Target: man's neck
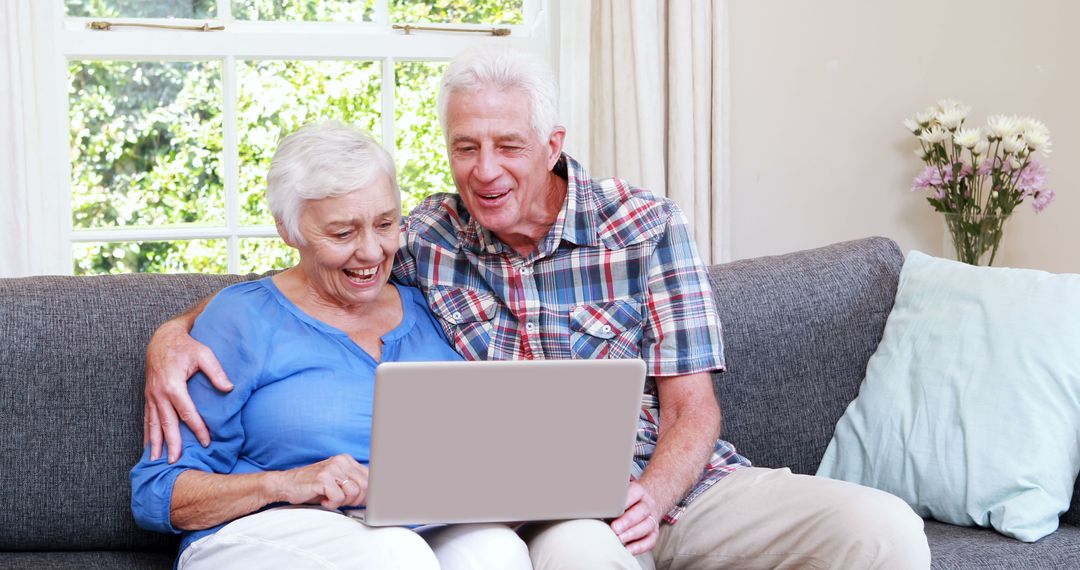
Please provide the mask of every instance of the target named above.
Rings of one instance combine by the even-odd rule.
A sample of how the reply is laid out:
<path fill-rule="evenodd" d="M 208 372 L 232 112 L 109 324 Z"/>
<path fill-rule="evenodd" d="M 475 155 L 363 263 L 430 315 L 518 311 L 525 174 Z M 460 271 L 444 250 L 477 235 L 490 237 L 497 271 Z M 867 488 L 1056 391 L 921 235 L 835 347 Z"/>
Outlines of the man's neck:
<path fill-rule="evenodd" d="M 552 171 L 549 175 L 549 191 L 544 194 L 542 207 L 536 210 L 533 216 L 512 232 L 504 235 L 496 233 L 496 237 L 516 252 L 522 257 L 527 257 L 537 249 L 550 231 L 563 207 L 567 196 L 568 186 L 567 180 Z"/>

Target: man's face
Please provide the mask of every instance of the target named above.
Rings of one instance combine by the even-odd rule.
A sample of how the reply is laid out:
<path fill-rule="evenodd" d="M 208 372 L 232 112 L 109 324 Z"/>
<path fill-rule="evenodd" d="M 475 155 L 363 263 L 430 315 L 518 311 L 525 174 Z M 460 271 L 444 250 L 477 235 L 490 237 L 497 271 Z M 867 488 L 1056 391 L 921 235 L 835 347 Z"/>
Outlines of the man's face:
<path fill-rule="evenodd" d="M 509 243 L 507 236 L 531 234 L 536 227 L 550 224 L 562 206 L 563 196 L 559 188 L 553 184 L 551 170 L 560 156 L 563 134 L 562 127 L 556 128 L 547 140 L 541 139 L 532 128 L 526 94 L 519 89 L 506 90 L 485 86 L 478 90 L 452 93 L 448 101 L 446 122 L 449 158 L 456 186 L 467 209 L 479 224 Z"/>

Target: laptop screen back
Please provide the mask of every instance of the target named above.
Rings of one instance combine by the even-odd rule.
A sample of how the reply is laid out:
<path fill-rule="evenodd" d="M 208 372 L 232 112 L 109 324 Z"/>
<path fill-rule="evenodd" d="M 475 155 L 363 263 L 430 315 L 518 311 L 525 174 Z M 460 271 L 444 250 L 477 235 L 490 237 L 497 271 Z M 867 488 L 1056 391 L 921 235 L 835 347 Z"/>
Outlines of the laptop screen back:
<path fill-rule="evenodd" d="M 642 360 L 550 360 L 534 361 L 383 363 L 377 370 L 366 524 L 377 525 L 513 521 L 615 517 L 623 512 L 646 370 Z"/>

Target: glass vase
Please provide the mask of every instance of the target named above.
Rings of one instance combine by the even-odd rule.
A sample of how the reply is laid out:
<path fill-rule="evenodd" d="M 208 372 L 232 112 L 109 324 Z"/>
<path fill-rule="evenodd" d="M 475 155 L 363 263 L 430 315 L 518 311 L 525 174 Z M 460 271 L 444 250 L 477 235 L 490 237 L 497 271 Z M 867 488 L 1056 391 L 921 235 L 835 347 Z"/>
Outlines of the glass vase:
<path fill-rule="evenodd" d="M 947 230 L 947 238 L 951 243 L 956 260 L 972 265 L 989 266 L 1001 259 L 997 256 L 1001 244 L 1004 225 L 1008 216 L 972 213 L 944 213 Z"/>

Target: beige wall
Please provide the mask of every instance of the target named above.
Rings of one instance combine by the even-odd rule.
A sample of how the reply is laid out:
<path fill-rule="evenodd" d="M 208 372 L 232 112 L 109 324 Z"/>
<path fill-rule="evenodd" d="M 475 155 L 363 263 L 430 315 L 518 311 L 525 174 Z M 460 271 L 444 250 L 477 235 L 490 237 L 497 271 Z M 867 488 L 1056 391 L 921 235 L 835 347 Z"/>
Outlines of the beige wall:
<path fill-rule="evenodd" d="M 919 194 L 909 192 L 911 180 L 921 167 L 913 137 L 902 126 L 903 119 L 944 97 L 958 99 L 973 107 L 968 125 L 983 125 L 987 116 L 1000 113 L 1032 116 L 1045 122 L 1051 130 L 1054 151 L 1045 161 L 1057 200 L 1037 216 L 1026 202 L 1017 209 L 1005 233 L 1003 265 L 1080 273 L 1080 76 L 1080 36 L 1074 29 L 1080 18 L 1080 3 L 1073 0 L 902 0 L 731 0 L 731 252 L 733 259 L 781 253 L 871 235 L 884 235 L 896 240 L 905 252 L 911 249 L 942 255 L 944 223 Z"/>

